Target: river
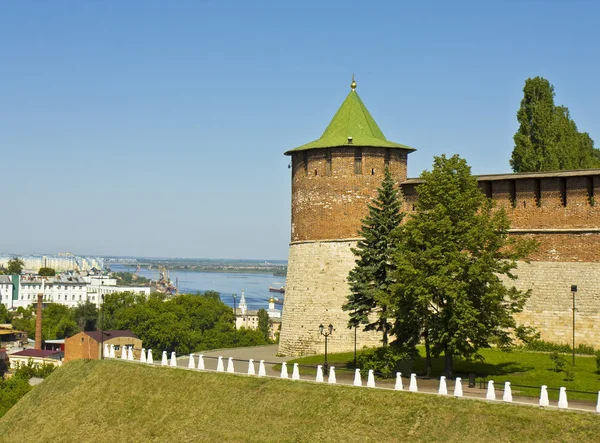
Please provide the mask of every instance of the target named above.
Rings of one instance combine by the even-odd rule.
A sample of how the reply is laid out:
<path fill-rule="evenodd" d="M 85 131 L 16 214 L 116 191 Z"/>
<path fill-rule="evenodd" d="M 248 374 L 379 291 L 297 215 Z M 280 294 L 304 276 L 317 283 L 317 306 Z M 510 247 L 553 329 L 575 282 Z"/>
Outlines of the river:
<path fill-rule="evenodd" d="M 220 293 L 222 301 L 233 308 L 233 293 L 237 294 L 237 302 L 238 306 L 242 290 L 244 290 L 247 304 L 249 309 L 268 308 L 268 301 L 271 296 L 282 299 L 284 294 L 269 292 L 269 287 L 279 287 L 285 285 L 285 277 L 264 273 L 241 273 L 207 272 L 179 271 L 170 271 L 170 277 L 174 284 L 178 281 L 180 293 L 193 293 L 213 290 Z M 140 269 L 138 275 L 154 280 L 158 279 L 159 275 L 157 270 Z M 135 272 L 136 268 L 131 266 L 112 264 L 111 270 L 117 272 Z"/>

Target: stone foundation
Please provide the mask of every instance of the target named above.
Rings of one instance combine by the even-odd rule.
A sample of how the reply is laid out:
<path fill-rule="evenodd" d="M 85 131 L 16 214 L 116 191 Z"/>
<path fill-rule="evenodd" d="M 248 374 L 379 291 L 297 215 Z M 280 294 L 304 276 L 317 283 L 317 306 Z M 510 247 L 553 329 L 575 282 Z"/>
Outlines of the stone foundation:
<path fill-rule="evenodd" d="M 285 300 L 283 308 L 279 352 L 286 356 L 297 356 L 324 353 L 324 337 L 319 334 L 318 326 L 333 324 L 335 330 L 328 342 L 328 352 L 348 352 L 354 350 L 354 330 L 347 328 L 348 314 L 340 308 L 346 301 L 349 290 L 346 278 L 356 262 L 350 249 L 356 245 L 356 241 L 348 239 L 337 241 L 298 242 L 290 244 Z M 515 273 L 520 277 L 515 281 L 506 279 L 506 285 L 513 285 L 522 290 L 532 289 L 532 295 L 527 303 L 524 311 L 516 316 L 517 323 L 535 327 L 541 334 L 542 340 L 572 344 L 572 296 L 570 290 L 572 284 L 579 286 L 576 296 L 576 344 L 583 343 L 600 349 L 600 263 L 546 262 L 520 263 Z M 381 334 L 372 332 L 366 333 L 358 329 L 357 334 L 357 348 L 380 346 Z"/>
<path fill-rule="evenodd" d="M 336 241 L 318 241 L 298 242 L 290 244 L 285 298 L 283 309 L 279 349 L 279 353 L 288 356 L 297 356 L 324 353 L 325 338 L 320 335 L 318 328 L 321 323 L 326 327 L 331 323 L 334 327 L 334 332 L 328 340 L 328 352 L 348 352 L 354 350 L 354 330 L 347 327 L 349 316 L 341 307 L 346 302 L 349 291 L 347 280 L 348 273 L 355 265 L 355 259 L 351 250 L 356 244 L 355 240 L 348 239 Z M 357 348 L 380 346 L 382 334 L 373 332 L 366 333 L 358 329 L 357 334 Z"/>
<path fill-rule="evenodd" d="M 527 303 L 524 311 L 516 316 L 517 323 L 532 326 L 539 330 L 543 340 L 559 343 L 572 344 L 572 295 L 570 291 L 571 285 L 577 285 L 575 323 L 576 321 L 576 344 L 583 343 L 600 349 L 600 263 L 538 262 L 520 263 L 516 272 L 519 280 L 507 282 L 522 290 L 532 288 L 532 295 Z"/>

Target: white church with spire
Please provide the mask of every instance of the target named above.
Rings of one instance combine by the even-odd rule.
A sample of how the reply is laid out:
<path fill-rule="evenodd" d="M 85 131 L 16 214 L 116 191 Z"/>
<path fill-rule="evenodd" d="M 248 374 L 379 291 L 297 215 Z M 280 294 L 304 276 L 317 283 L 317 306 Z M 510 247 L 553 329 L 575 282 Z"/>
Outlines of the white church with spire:
<path fill-rule="evenodd" d="M 236 321 L 235 322 L 236 328 L 257 329 L 258 327 L 258 310 L 252 310 L 248 309 L 244 290 L 242 290 L 239 306 L 235 310 Z M 266 311 L 269 317 L 271 339 L 275 339 L 275 334 L 281 329 L 281 311 L 275 307 L 275 300 L 272 296 L 269 300 L 268 308 Z"/>

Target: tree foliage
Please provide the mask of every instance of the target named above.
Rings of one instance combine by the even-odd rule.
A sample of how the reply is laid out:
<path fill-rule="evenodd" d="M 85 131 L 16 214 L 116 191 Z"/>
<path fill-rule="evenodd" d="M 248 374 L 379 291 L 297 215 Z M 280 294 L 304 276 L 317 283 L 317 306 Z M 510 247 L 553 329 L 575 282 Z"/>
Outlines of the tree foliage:
<path fill-rule="evenodd" d="M 38 274 L 40 276 L 55 276 L 56 274 L 56 273 L 55 269 L 48 267 L 43 267 L 39 269 Z"/>
<path fill-rule="evenodd" d="M 23 396 L 33 388 L 29 384 L 29 379 L 33 377 L 44 378 L 51 374 L 56 368 L 52 365 L 45 364 L 41 365 L 35 363 L 30 359 L 27 364 L 21 364 L 15 371 L 12 377 L 8 379 L 0 378 L 0 418 Z"/>
<path fill-rule="evenodd" d="M 398 238 L 396 234 L 404 215 L 401 211 L 401 200 L 400 191 L 394 188 L 394 181 L 387 167 L 382 183 L 378 190 L 377 196 L 368 207 L 369 213 L 363 221 L 359 234 L 363 239 L 358 242 L 357 247 L 352 249 L 356 257 L 356 265 L 348 277 L 351 292 L 343 309 L 349 312 L 350 319 L 348 327 L 357 327 L 364 324 L 364 331 L 375 330 L 381 332 L 383 345 L 387 346 L 389 333 L 391 326 L 389 319 L 389 311 L 392 281 L 392 273 L 394 269 L 393 254 Z"/>
<path fill-rule="evenodd" d="M 104 329 L 129 329 L 141 338 L 147 349 L 174 351 L 181 354 L 225 347 L 259 345 L 268 343 L 260 331 L 242 328 L 235 331 L 233 310 L 220 300 L 219 294 L 213 291 L 198 295 L 184 294 L 169 299 L 166 295 L 154 293 L 148 296 L 125 292 L 106 295 L 104 301 L 104 312 L 101 316 L 104 322 Z"/>
<path fill-rule="evenodd" d="M 445 354 L 446 374 L 451 375 L 453 368 L 453 357 L 477 358 L 479 349 L 495 342 L 502 344 L 510 341 L 508 328 L 516 326 L 513 314 L 521 311 L 529 294 L 504 285 L 500 277 L 516 278 L 512 273 L 519 259 L 524 259 L 536 247 L 535 243 L 508 237 L 509 221 L 504 209 L 495 209 L 492 201 L 485 198 L 465 161 L 457 156 L 449 158 L 442 156 L 435 158 L 432 172 L 423 172 L 421 178 L 425 181 L 417 188 L 418 196 L 416 212 L 401 229 L 395 257 L 397 269 L 394 275 L 397 283 L 394 287 L 395 320 L 394 331 L 397 339 L 414 345 L 422 333 L 428 338 L 433 356 Z"/>
<path fill-rule="evenodd" d="M 270 338 L 269 335 L 270 324 L 270 320 L 267 312 L 264 308 L 260 308 L 257 313 L 258 319 L 258 330 L 261 334 L 264 339 L 268 342 Z"/>
<path fill-rule="evenodd" d="M 557 106 L 554 102 L 554 88 L 546 79 L 539 77 L 526 79 L 524 90 L 524 95 L 517 116 L 520 126 L 514 137 L 515 145 L 510 163 L 515 172 L 529 172 L 571 169 L 583 169 L 600 167 L 600 150 L 594 148 L 594 143 L 589 134 L 579 132 L 575 123 L 571 118 L 568 108 L 564 106 Z"/>
<path fill-rule="evenodd" d="M 14 257 L 8 261 L 7 266 L 7 273 L 10 275 L 20 275 L 24 267 L 24 261 L 17 257 Z"/>

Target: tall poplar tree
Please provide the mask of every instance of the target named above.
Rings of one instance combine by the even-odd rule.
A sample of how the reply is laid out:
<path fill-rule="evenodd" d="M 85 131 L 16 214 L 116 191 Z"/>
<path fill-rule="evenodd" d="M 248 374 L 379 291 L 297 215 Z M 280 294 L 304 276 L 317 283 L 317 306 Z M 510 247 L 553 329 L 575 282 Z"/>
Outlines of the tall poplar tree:
<path fill-rule="evenodd" d="M 357 327 L 364 324 L 364 331 L 376 330 L 383 333 L 382 344 L 387 347 L 389 334 L 391 328 L 389 307 L 391 302 L 392 272 L 395 268 L 393 258 L 395 247 L 398 241 L 397 231 L 404 215 L 401 209 L 401 192 L 394 187 L 394 182 L 390 172 L 386 167 L 381 185 L 378 189 L 378 194 L 368 206 L 369 212 L 367 217 L 362 221 L 362 225 L 359 235 L 363 238 L 352 251 L 356 257 L 356 267 L 349 273 L 348 280 L 351 292 L 343 309 L 349 311 L 350 319 L 347 327 Z"/>
<path fill-rule="evenodd" d="M 508 238 L 509 222 L 504 209 L 494 209 L 493 204 L 481 191 L 465 160 L 455 155 L 449 159 L 444 156 L 435 158 L 432 171 L 422 173 L 421 178 L 425 181 L 417 187 L 418 198 L 416 212 L 401 229 L 395 257 L 397 269 L 394 273 L 393 309 L 395 319 L 393 331 L 398 341 L 413 337 L 417 330 L 426 336 L 433 356 L 444 355 L 446 376 L 453 375 L 453 357 L 478 358 L 477 351 L 495 341 L 506 343 L 510 341 L 508 329 L 515 326 L 513 314 L 521 311 L 530 294 L 504 285 L 499 276 L 515 277 L 511 272 L 517 265 L 517 260 L 525 259 L 536 246 L 533 241 Z"/>
<path fill-rule="evenodd" d="M 523 90 L 524 94 L 517 116 L 520 126 L 514 137 L 515 146 L 509 163 L 515 172 L 530 172 L 575 169 L 584 169 L 600 167 L 600 150 L 594 148 L 594 142 L 587 133 L 580 133 L 570 115 L 568 108 L 564 106 L 556 106 L 554 102 L 554 88 L 547 79 L 539 77 L 527 79 Z"/>

